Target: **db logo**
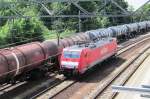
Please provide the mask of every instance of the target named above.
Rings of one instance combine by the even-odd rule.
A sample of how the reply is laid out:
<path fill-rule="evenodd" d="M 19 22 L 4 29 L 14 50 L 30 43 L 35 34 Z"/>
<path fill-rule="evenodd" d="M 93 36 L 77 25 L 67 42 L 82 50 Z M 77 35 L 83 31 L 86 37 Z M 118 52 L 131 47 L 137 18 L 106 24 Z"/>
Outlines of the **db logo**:
<path fill-rule="evenodd" d="M 108 49 L 105 47 L 101 49 L 101 54 L 104 54 L 108 52 Z"/>

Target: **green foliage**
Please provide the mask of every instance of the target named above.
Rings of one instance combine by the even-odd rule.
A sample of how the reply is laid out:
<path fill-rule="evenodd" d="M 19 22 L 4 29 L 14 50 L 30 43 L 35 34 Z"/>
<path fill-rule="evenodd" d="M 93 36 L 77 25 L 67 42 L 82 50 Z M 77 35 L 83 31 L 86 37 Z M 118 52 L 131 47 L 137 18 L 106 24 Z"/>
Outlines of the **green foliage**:
<path fill-rule="evenodd" d="M 44 33 L 44 38 L 47 39 L 56 39 L 57 37 L 57 35 L 55 35 L 59 32 L 55 30 L 51 30 L 51 31 Z M 68 37 L 77 32 L 74 30 L 69 30 L 67 29 L 61 33 L 60 38 Z"/>
<path fill-rule="evenodd" d="M 94 29 L 106 27 L 114 25 L 116 25 L 124 23 L 129 23 L 130 19 L 130 17 L 120 18 L 109 18 L 102 16 L 95 18 L 81 18 L 81 31 L 84 31 Z M 58 27 L 57 29 L 55 25 L 56 25 L 54 20 L 59 20 L 62 26 L 60 27 L 64 27 L 64 24 L 66 27 L 64 28 L 71 30 L 76 30 L 78 33 L 79 25 L 79 18 L 52 18 L 41 18 L 41 19 L 47 27 L 48 28 L 51 30 L 59 30 L 60 28 Z M 79 11 L 75 5 L 74 7 L 74 4 L 67 5 L 66 3 L 50 3 L 46 5 L 52 12 L 53 15 L 58 14 L 77 15 L 79 14 Z M 80 5 L 89 12 L 91 13 L 95 13 L 99 14 L 99 10 L 101 9 L 102 3 L 103 2 L 94 2 L 88 1 L 86 2 L 79 2 L 78 4 Z M 109 4 L 105 9 L 105 11 L 111 14 L 120 14 L 123 12 L 117 7 L 113 5 L 115 4 Z M 128 6 L 126 2 L 123 0 L 118 0 L 120 1 L 114 0 L 125 9 L 127 10 Z M 43 15 L 49 15 L 43 9 L 40 14 Z M 80 12 L 83 13 L 81 10 Z M 55 29 L 54 28 L 55 26 Z"/>
<path fill-rule="evenodd" d="M 0 45 L 3 45 L 9 43 L 13 43 L 20 42 L 16 44 L 20 44 L 24 43 L 23 41 L 27 42 L 34 41 L 41 41 L 45 39 L 53 39 L 57 38 L 57 35 L 60 34 L 61 38 L 74 34 L 75 32 L 79 32 L 79 26 L 81 25 L 81 31 L 83 31 L 100 28 L 104 28 L 109 26 L 127 23 L 131 20 L 131 17 L 117 18 L 111 18 L 103 16 L 98 16 L 100 17 L 86 18 L 81 18 L 79 21 L 79 18 L 47 18 L 49 17 L 42 18 L 38 18 L 36 17 L 28 19 L 29 18 L 11 19 L 12 20 L 5 19 L 1 19 L 0 22 L 0 41 L 1 39 Z M 32 16 L 45 15 L 49 15 L 40 4 L 38 5 L 33 4 L 31 5 L 23 3 L 18 3 L 13 7 L 12 8 L 6 7 L 2 7 L 0 10 L 0 15 L 4 16 L 15 15 L 19 15 L 14 11 L 16 11 L 22 16 Z M 44 5 L 50 10 L 50 11 L 52 15 L 57 15 L 55 14 L 62 15 L 78 15 L 79 13 L 83 14 L 83 12 L 78 10 L 74 4 L 62 3 L 54 2 L 56 3 L 49 3 Z M 103 4 L 101 3 L 104 1 L 96 2 L 86 1 L 88 2 L 79 2 L 78 4 L 80 5 L 89 12 L 91 13 L 98 14 L 102 14 L 98 12 L 100 11 Z M 114 6 L 114 4 L 108 4 L 102 12 L 109 12 L 106 14 L 119 14 L 122 12 L 118 7 Z M 146 9 L 143 15 L 142 19 L 141 16 L 134 17 L 134 19 L 139 20 L 149 19 L 149 17 L 147 14 L 150 10 L 150 6 L 147 6 L 143 9 Z M 126 2 L 123 0 L 114 0 L 125 9 L 127 10 L 128 6 Z M 16 2 L 16 0 L 0 0 L 0 7 L 4 2 L 11 1 Z M 26 1 L 31 1 L 29 0 L 23 0 Z M 147 15 L 148 17 L 144 17 Z M 79 24 L 80 20 L 81 24 Z"/>
<path fill-rule="evenodd" d="M 76 30 L 78 33 L 79 23 L 79 19 L 77 18 L 52 18 L 54 19 L 48 18 L 41 18 L 41 19 L 47 27 L 48 28 L 54 30 L 52 29 L 57 30 L 58 30 L 63 27 L 65 27 L 65 29 L 72 30 Z M 99 17 L 97 18 L 81 18 L 81 30 L 84 31 L 92 29 L 100 28 L 101 27 L 108 26 L 109 20 L 108 18 L 104 17 Z M 65 3 L 50 3 L 46 5 L 50 10 L 53 9 L 52 13 L 55 15 L 56 14 L 62 14 L 73 15 L 77 15 L 79 14 L 79 10 L 72 4 L 68 5 Z M 93 2 L 90 1 L 86 2 L 79 2 L 79 6 L 80 5 L 89 12 L 92 13 L 97 13 L 99 6 L 100 5 L 96 3 L 98 2 Z M 46 13 L 43 9 L 40 14 L 43 15 L 48 15 L 48 13 Z M 58 26 L 57 28 L 55 22 L 58 21 L 60 22 L 59 28 Z M 81 13 L 83 13 L 82 10 Z M 60 26 L 61 25 L 63 26 Z"/>
<path fill-rule="evenodd" d="M 7 37 L 7 33 L 9 32 L 9 28 L 8 25 L 4 25 L 3 27 L 0 27 L 0 45 L 4 45 L 8 43 L 7 42 L 5 38 Z"/>
<path fill-rule="evenodd" d="M 111 17 L 109 18 L 110 24 L 110 26 L 113 26 L 121 24 L 129 23 L 130 21 L 130 17 Z M 111 4 L 106 7 L 105 10 L 108 14 L 115 14 L 113 15 L 121 14 L 124 12 L 115 5 L 111 3 Z M 128 6 L 127 2 L 126 2 L 123 0 L 113 0 L 116 2 L 120 5 L 123 9 L 128 10 Z"/>
<path fill-rule="evenodd" d="M 0 11 L 0 14 L 1 16 L 5 16 L 12 15 L 12 14 L 11 10 L 10 10 L 6 8 L 2 8 Z M 0 22 L 0 26 L 4 26 L 6 24 L 7 20 L 8 19 L 1 19 Z"/>
<path fill-rule="evenodd" d="M 0 39 L 2 39 L 0 45 L 5 44 L 15 43 L 16 44 L 20 44 L 33 41 L 40 41 L 44 40 L 44 33 L 48 31 L 48 30 L 44 25 L 42 21 L 41 21 L 37 18 L 20 18 L 18 19 L 13 19 L 9 20 L 7 19 L 3 19 L 1 20 Z M 16 15 L 15 11 L 19 12 L 22 16 L 33 16 L 37 15 L 38 11 L 37 7 L 33 5 L 34 6 L 29 6 L 25 4 L 16 4 L 16 6 L 11 9 L 7 8 L 0 10 L 0 14 L 2 14 L 4 16 L 12 15 Z"/>
<path fill-rule="evenodd" d="M 145 5 L 142 9 L 140 9 L 139 13 L 135 16 L 133 16 L 133 20 L 138 21 L 150 20 L 149 11 L 150 13 L 150 4 Z"/>
<path fill-rule="evenodd" d="M 43 27 L 42 22 L 38 21 L 36 18 L 32 18 L 30 19 L 19 19 L 11 20 L 11 22 L 9 21 L 7 21 L 6 25 L 2 27 L 0 34 L 1 36 L 4 32 L 5 36 L 3 36 L 3 39 L 5 39 L 5 43 L 15 43 L 20 44 L 32 41 L 43 40 L 42 34 L 43 36 L 44 31 L 42 27 L 42 25 Z"/>
<path fill-rule="evenodd" d="M 42 41 L 44 39 L 43 36 L 45 30 L 43 30 L 43 26 L 44 27 L 42 23 L 35 18 L 30 18 L 32 19 L 19 19 L 15 20 L 12 26 L 10 26 L 9 33 L 8 33 L 6 38 L 4 39 L 6 39 L 8 43 L 12 43 L 19 42 L 16 44 L 21 44 L 26 42 L 35 41 Z"/>

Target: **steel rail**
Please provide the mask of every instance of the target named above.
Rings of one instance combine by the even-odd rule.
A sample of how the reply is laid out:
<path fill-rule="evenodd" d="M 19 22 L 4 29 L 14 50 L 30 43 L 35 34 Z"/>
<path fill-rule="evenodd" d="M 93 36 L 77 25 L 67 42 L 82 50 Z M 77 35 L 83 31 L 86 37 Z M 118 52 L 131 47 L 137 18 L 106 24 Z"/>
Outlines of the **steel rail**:
<path fill-rule="evenodd" d="M 64 83 L 63 88 L 61 87 L 62 88 L 58 87 L 58 89 L 54 89 L 56 88 L 54 86 L 53 89 L 49 88 L 46 89 L 36 95 L 31 98 L 31 99 L 38 98 L 36 99 L 40 98 L 38 99 L 42 98 L 46 98 L 50 99 L 53 98 L 62 92 L 76 83 L 78 81 L 73 81 L 65 80 L 60 84 Z M 128 45 L 128 47 L 126 46 L 118 51 L 117 56 L 118 56 L 123 53 L 134 47 L 143 42 L 149 39 L 150 39 L 150 37 L 147 38 L 142 40 L 136 43 L 131 43 L 133 44 Z M 60 85 L 59 83 L 58 86 Z M 55 91 L 58 90 L 60 91 Z M 67 83 L 68 81 L 68 85 Z"/>

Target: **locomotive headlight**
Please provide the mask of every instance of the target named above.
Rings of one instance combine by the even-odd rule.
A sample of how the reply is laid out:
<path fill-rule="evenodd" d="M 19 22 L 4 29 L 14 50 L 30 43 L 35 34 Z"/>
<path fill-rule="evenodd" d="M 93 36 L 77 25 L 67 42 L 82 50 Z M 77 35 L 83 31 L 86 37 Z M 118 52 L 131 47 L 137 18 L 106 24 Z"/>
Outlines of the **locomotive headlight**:
<path fill-rule="evenodd" d="M 79 62 L 74 62 L 62 61 L 61 63 L 62 67 L 68 68 L 71 69 L 78 68 Z"/>

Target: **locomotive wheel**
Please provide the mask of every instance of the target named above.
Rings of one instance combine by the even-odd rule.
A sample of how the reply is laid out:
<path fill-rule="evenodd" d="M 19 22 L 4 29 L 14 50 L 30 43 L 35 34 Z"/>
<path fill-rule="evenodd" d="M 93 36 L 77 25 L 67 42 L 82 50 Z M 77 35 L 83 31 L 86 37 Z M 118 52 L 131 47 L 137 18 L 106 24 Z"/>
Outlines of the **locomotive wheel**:
<path fill-rule="evenodd" d="M 14 85 L 15 83 L 16 85 L 16 80 L 15 79 L 11 79 L 10 82 L 10 84 Z"/>

